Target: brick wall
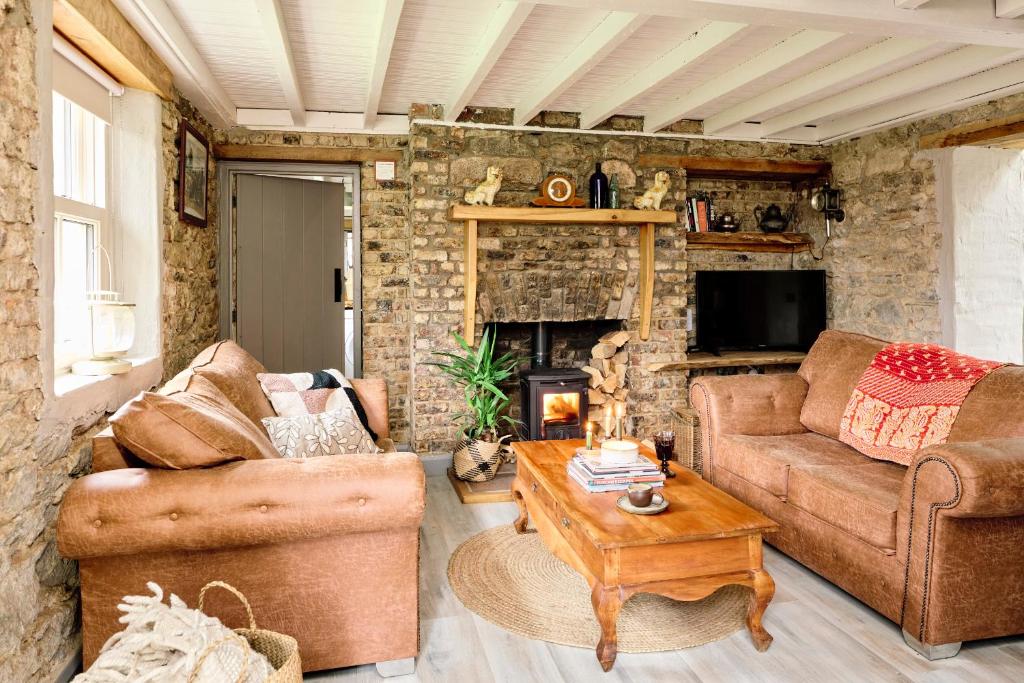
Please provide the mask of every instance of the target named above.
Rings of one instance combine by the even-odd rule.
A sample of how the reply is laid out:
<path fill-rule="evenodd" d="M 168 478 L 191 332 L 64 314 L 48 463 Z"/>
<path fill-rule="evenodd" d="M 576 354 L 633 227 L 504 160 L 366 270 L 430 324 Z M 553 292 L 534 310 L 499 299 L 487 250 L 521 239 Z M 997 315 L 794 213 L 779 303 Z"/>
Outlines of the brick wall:
<path fill-rule="evenodd" d="M 643 154 L 676 154 L 812 158 L 824 154 L 813 147 L 565 132 L 514 131 L 450 126 L 420 121 L 411 129 L 413 406 L 414 446 L 421 453 L 450 451 L 457 429 L 449 418 L 463 408 L 462 398 L 429 363 L 433 350 L 451 350 L 450 331 L 462 331 L 463 302 L 463 224 L 447 220 L 447 209 L 484 178 L 488 165 L 501 166 L 505 177 L 495 205 L 528 206 L 542 178 L 557 171 L 576 179 L 580 196 L 586 197 L 586 183 L 597 161 L 603 162 L 603 171 L 617 175 L 624 207 L 652 183 L 655 171 L 669 171 L 673 185 L 661 208 L 681 211 L 687 180 L 682 170 L 644 165 Z M 683 358 L 686 347 L 685 319 L 689 284 L 684 225 L 680 223 L 656 227 L 656 278 L 651 339 L 639 341 L 639 304 L 635 301 L 624 326 L 630 332 L 629 409 L 639 434 L 645 434 L 668 423 L 668 409 L 686 404 L 686 373 L 677 372 L 650 373 L 643 369 L 648 363 Z M 556 271 L 580 279 L 601 268 L 635 278 L 638 268 L 638 230 L 636 226 L 496 224 L 479 224 L 478 272 L 489 275 Z M 756 183 L 722 183 L 714 187 L 703 181 L 701 186 L 722 193 L 721 205 L 747 212 L 749 203 L 797 203 L 800 191 L 775 183 L 759 189 Z M 563 127 L 577 126 L 576 115 L 546 111 L 534 124 Z M 470 117 L 474 122 L 505 123 L 509 113 L 502 110 L 477 110 Z M 732 255 L 719 261 L 738 267 L 758 267 L 769 260 Z M 613 130 L 635 130 L 635 119 L 621 118 L 607 124 Z M 432 107 L 422 107 L 413 113 L 420 118 L 435 114 Z M 485 319 L 478 307 L 477 335 Z M 752 228 L 753 216 L 744 220 Z"/>

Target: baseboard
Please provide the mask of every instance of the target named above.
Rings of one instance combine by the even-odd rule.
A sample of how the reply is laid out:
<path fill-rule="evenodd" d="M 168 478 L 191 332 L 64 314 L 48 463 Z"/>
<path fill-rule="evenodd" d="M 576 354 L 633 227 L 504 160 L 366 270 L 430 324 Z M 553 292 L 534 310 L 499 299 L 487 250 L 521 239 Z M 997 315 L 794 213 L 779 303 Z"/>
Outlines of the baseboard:
<path fill-rule="evenodd" d="M 82 663 L 82 657 L 81 648 L 77 648 L 74 652 L 70 654 L 63 665 L 53 679 L 53 683 L 67 683 L 80 671 Z"/>
<path fill-rule="evenodd" d="M 440 453 L 438 454 L 430 454 L 421 456 L 422 462 L 426 476 L 444 476 L 449 468 L 452 466 L 452 453 Z"/>

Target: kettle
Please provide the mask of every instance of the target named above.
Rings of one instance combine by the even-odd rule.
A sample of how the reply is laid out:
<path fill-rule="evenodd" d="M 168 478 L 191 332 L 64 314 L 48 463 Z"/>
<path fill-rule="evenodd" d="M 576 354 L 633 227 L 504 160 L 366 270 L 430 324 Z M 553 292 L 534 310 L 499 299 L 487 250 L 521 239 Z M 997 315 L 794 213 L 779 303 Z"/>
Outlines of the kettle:
<path fill-rule="evenodd" d="M 760 206 L 756 206 L 754 210 L 755 219 L 759 228 L 766 233 L 777 233 L 784 232 L 787 228 L 793 216 L 792 206 L 785 215 L 777 204 L 771 204 L 765 210 Z"/>

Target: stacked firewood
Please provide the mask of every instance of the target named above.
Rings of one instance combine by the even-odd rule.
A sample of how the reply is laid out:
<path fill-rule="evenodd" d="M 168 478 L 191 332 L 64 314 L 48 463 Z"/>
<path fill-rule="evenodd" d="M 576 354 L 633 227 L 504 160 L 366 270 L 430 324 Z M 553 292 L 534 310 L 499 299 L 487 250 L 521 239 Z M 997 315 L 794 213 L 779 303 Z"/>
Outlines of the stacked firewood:
<path fill-rule="evenodd" d="M 588 365 L 581 369 L 590 375 L 588 393 L 589 411 L 588 420 L 593 423 L 595 436 L 601 437 L 606 436 L 604 427 L 606 410 L 610 409 L 613 416 L 617 414 L 617 410 L 625 411 L 625 405 L 629 392 L 625 383 L 628 364 L 627 351 L 623 348 L 630 338 L 630 333 L 621 330 L 608 333 L 602 336 L 592 350 L 592 357 Z"/>

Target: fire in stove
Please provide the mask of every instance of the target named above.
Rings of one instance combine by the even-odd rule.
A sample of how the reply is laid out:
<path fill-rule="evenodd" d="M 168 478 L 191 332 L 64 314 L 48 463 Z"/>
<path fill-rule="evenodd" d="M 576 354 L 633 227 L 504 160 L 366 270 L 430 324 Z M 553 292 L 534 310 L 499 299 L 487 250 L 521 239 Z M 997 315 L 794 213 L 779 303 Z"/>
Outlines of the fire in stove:
<path fill-rule="evenodd" d="M 543 395 L 543 425 L 575 425 L 579 423 L 580 393 L 575 391 L 568 393 L 551 393 Z"/>

